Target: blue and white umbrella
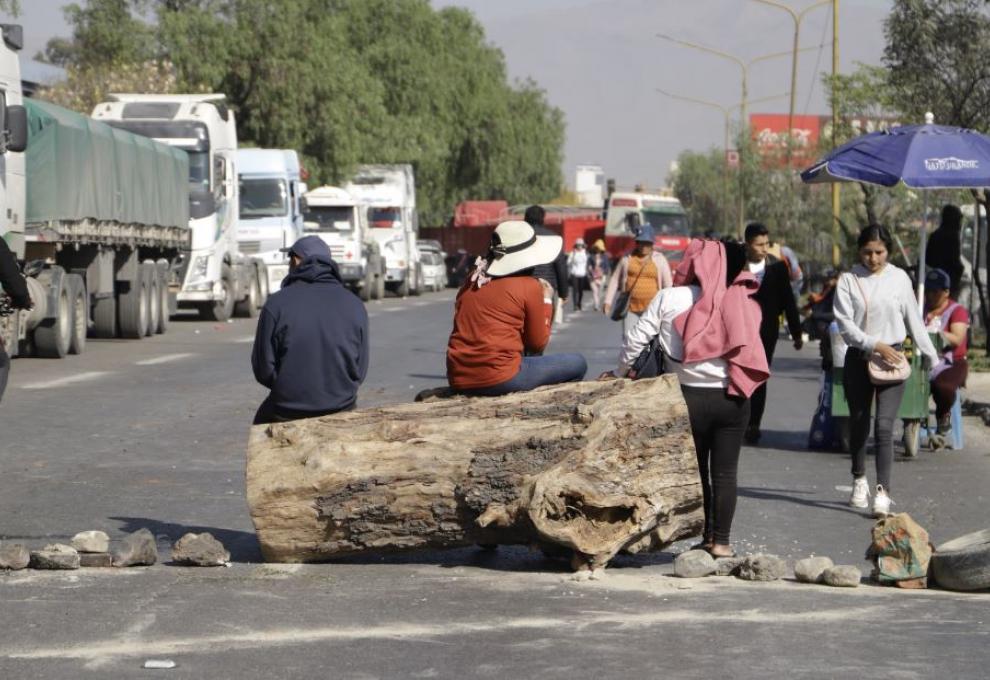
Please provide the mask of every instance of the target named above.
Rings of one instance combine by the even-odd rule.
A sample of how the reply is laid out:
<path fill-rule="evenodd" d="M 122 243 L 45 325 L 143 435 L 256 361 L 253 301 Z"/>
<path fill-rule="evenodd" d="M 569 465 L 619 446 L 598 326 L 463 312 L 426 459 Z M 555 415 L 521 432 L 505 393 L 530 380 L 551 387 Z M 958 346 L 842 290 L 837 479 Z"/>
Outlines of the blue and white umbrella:
<path fill-rule="evenodd" d="M 805 183 L 827 183 L 841 181 L 861 182 L 890 187 L 902 182 L 909 187 L 921 189 L 938 188 L 981 188 L 990 186 L 990 138 L 974 130 L 930 124 L 901 126 L 860 136 L 833 151 L 800 174 Z"/>
<path fill-rule="evenodd" d="M 970 189 L 990 187 L 990 138 L 976 131 L 957 127 L 934 125 L 932 115 L 928 113 L 925 125 L 901 126 L 860 136 L 834 150 L 800 174 L 804 183 L 860 182 L 891 188 L 901 182 L 912 189 Z M 927 225 L 924 225 L 920 240 L 919 281 L 924 280 L 924 262 L 927 239 Z M 919 302 L 923 292 L 923 284 L 919 284 Z"/>

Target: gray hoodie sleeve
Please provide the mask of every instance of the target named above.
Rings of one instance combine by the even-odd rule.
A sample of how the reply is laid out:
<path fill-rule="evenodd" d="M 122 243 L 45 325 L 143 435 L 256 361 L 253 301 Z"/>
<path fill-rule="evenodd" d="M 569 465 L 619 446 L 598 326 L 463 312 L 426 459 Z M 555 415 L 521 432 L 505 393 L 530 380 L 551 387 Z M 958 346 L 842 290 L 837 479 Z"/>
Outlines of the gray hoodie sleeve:
<path fill-rule="evenodd" d="M 847 345 L 871 353 L 877 341 L 876 337 L 868 335 L 860 325 L 865 319 L 865 307 L 864 300 L 857 284 L 853 278 L 856 274 L 847 272 L 841 275 L 837 285 L 833 303 L 833 310 L 840 334 Z"/>

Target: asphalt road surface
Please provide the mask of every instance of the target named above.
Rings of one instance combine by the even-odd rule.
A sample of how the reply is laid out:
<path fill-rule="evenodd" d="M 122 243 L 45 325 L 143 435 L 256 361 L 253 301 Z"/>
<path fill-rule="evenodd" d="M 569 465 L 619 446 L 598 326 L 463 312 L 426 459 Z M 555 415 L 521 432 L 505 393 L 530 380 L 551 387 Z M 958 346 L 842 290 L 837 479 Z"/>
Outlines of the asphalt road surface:
<path fill-rule="evenodd" d="M 166 335 L 139 341 L 91 341 L 82 356 L 58 360 L 17 359 L 0 412 L 0 539 L 39 547 L 88 529 L 103 529 L 114 538 L 146 526 L 158 537 L 164 559 L 170 543 L 188 531 L 210 530 L 232 550 L 231 568 L 193 569 L 161 564 L 148 568 L 62 572 L 21 571 L 0 574 L 0 678 L 137 678 L 155 674 L 175 678 L 711 678 L 815 677 L 984 678 L 990 674 L 990 595 L 880 588 L 834 589 L 785 581 L 762 585 L 729 578 L 675 580 L 670 563 L 676 551 L 617 559 L 601 580 L 576 582 L 565 570 L 522 547 L 487 553 L 473 548 L 346 560 L 322 565 L 268 565 L 261 562 L 244 499 L 244 451 L 250 419 L 266 392 L 252 381 L 249 358 L 254 324 L 244 319 L 220 325 L 186 320 L 174 322 Z M 817 354 L 813 345 L 799 354 L 783 341 L 777 352 L 761 448 L 744 448 L 740 468 L 740 499 L 733 536 L 737 552 L 770 552 L 793 560 L 815 554 L 864 568 L 871 520 L 845 505 L 850 481 L 848 455 L 806 451 L 804 444 L 818 389 Z M 360 398 L 362 406 L 410 401 L 417 390 L 444 384 L 444 346 L 450 329 L 452 290 L 439 294 L 371 303 L 372 368 Z M 906 511 L 930 531 L 935 544 L 990 525 L 990 446 L 985 428 L 968 421 L 966 449 L 896 462 L 892 495 L 898 511 Z M 613 365 L 620 333 L 618 325 L 587 311 L 557 329 L 549 351 L 581 350 L 589 360 L 589 379 Z M 173 670 L 144 670 L 148 658 L 175 661 Z"/>

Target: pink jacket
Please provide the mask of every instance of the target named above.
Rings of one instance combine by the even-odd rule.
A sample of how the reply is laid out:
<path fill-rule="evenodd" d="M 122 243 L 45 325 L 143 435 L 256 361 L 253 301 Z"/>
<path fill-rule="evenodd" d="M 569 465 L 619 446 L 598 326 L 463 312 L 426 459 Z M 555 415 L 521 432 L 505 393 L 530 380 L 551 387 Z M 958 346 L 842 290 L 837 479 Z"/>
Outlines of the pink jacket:
<path fill-rule="evenodd" d="M 696 283 L 701 287 L 701 296 L 692 308 L 684 312 L 674 320 L 674 325 L 683 342 L 685 363 L 721 358 L 727 362 L 729 379 L 728 394 L 749 397 L 769 376 L 769 368 L 759 333 L 761 309 L 753 297 L 760 285 L 750 272 L 743 270 L 729 287 L 725 287 L 726 261 L 724 245 L 716 241 L 693 240 L 688 247 L 683 258 L 674 275 L 674 286 Z"/>

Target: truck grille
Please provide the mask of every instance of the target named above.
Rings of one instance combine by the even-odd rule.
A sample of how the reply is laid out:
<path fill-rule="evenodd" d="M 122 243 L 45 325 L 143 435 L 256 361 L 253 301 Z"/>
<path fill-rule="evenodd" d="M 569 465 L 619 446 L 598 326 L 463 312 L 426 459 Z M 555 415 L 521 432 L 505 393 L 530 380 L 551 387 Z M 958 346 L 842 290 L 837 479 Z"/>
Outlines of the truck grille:
<path fill-rule="evenodd" d="M 261 242 L 259 241 L 239 241 L 238 246 L 241 253 L 251 255 L 259 253 Z"/>

